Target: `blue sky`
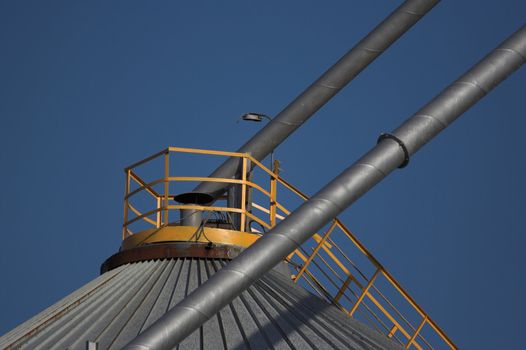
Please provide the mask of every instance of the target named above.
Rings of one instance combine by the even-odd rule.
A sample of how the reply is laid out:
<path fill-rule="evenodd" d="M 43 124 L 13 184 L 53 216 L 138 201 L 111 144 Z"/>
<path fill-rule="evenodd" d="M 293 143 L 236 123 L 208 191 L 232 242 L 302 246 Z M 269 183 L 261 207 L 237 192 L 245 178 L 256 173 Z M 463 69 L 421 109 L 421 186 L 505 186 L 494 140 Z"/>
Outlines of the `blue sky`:
<path fill-rule="evenodd" d="M 241 114 L 253 110 L 275 115 L 399 4 L 393 1 L 187 2 L 91 1 L 5 1 L 0 3 L 0 151 L 2 195 L 0 199 L 1 240 L 0 335 L 95 277 L 101 263 L 118 249 L 122 221 L 123 167 L 169 145 L 234 151 L 262 125 L 235 123 Z M 410 166 L 393 174 L 341 215 L 344 221 L 462 349 L 517 348 L 523 341 L 526 284 L 523 278 L 526 217 L 526 138 L 526 69 L 518 71 L 410 160 Z M 525 22 L 526 2 L 505 0 L 501 1 L 449 1 L 441 3 L 348 86 L 277 150 L 286 178 L 311 195 L 371 147 L 381 132 L 392 130 Z"/>

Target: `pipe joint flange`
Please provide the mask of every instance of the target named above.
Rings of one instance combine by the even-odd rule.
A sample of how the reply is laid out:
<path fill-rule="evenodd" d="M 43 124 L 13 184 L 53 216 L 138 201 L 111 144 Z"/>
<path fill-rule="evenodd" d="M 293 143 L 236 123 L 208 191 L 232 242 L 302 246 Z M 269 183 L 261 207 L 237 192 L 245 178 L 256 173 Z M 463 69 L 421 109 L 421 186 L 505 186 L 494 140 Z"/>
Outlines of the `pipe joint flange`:
<path fill-rule="evenodd" d="M 404 160 L 400 166 L 397 168 L 403 168 L 407 166 L 409 162 L 410 158 L 409 152 L 408 152 L 407 148 L 403 142 L 403 141 L 393 134 L 389 133 L 381 133 L 377 141 L 377 145 L 378 144 L 385 139 L 390 139 L 398 143 L 398 144 L 403 151 L 404 153 Z"/>

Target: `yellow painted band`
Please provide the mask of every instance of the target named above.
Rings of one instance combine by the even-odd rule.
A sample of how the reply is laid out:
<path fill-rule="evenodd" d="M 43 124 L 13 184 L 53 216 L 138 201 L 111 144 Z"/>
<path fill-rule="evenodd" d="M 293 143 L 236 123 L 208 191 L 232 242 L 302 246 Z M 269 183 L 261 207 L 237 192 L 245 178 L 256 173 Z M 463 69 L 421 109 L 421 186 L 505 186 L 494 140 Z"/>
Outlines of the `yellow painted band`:
<path fill-rule="evenodd" d="M 166 227 L 149 229 L 136 233 L 122 241 L 121 248 L 123 250 L 130 249 L 145 244 L 180 241 L 189 242 L 199 242 L 206 243 L 211 242 L 215 244 L 235 245 L 246 248 L 255 242 L 261 236 L 257 234 L 237 231 L 217 228 L 212 228 L 206 227 L 197 233 L 198 228 L 191 226 L 168 226 Z"/>

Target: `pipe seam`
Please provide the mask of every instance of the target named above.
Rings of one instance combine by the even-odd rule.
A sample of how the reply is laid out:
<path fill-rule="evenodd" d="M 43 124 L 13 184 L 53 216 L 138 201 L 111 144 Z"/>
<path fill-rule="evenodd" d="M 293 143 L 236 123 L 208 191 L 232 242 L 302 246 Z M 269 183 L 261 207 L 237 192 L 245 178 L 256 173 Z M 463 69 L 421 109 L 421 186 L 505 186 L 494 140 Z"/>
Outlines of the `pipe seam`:
<path fill-rule="evenodd" d="M 505 51 L 517 54 L 523 61 L 526 61 L 526 56 L 522 54 L 518 51 L 511 48 L 501 48 L 496 50 L 497 51 Z"/>
<path fill-rule="evenodd" d="M 384 173 L 383 171 L 373 164 L 369 163 L 356 163 L 355 166 L 357 167 L 362 166 L 370 168 L 377 171 L 382 177 L 383 178 L 387 176 L 389 174 Z M 403 152 L 398 144 L 396 144 L 399 150 L 401 150 L 403 154 Z M 393 140 L 392 142 L 394 142 Z"/>
<path fill-rule="evenodd" d="M 466 85 L 471 86 L 478 89 L 482 92 L 483 92 L 483 95 L 485 95 L 490 91 L 483 87 L 475 81 L 458 81 L 454 83 L 453 82 L 452 86 L 459 85 Z"/>
<path fill-rule="evenodd" d="M 402 12 L 413 16 L 422 17 L 426 14 L 424 13 L 419 13 L 414 11 L 408 10 L 403 10 L 405 11 L 400 11 Z"/>
<path fill-rule="evenodd" d="M 277 120 L 276 122 L 280 124 L 286 125 L 289 126 L 300 126 L 306 121 L 301 121 L 297 123 L 292 123 L 290 122 Z"/>
<path fill-rule="evenodd" d="M 215 314 L 209 315 L 208 315 L 202 312 L 194 307 L 190 306 L 177 305 L 172 308 L 173 309 L 177 308 L 179 309 L 193 311 L 198 314 L 207 319 L 208 319 L 214 315 Z"/>
<path fill-rule="evenodd" d="M 418 118 L 429 119 L 438 123 L 441 127 L 441 129 L 443 129 L 447 128 L 449 124 L 448 124 L 440 119 L 430 114 L 416 114 L 412 117 L 414 118 Z"/>
<path fill-rule="evenodd" d="M 338 90 L 342 88 L 339 86 L 331 85 L 333 86 L 325 84 L 321 83 L 323 84 L 315 84 L 318 86 L 332 90 Z"/>
<path fill-rule="evenodd" d="M 377 49 L 365 47 L 362 47 L 361 49 L 368 52 L 376 53 L 380 54 L 384 52 L 386 50 L 384 49 Z"/>

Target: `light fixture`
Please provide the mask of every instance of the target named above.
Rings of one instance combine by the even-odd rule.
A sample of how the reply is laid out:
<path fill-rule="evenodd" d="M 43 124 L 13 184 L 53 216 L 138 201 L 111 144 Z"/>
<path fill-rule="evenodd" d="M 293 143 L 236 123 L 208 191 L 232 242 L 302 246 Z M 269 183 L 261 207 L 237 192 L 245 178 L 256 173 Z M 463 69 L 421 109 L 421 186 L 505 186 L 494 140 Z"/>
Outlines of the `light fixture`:
<path fill-rule="evenodd" d="M 272 121 L 271 117 L 265 114 L 259 113 L 250 112 L 241 116 L 240 120 L 255 122 L 260 122 L 264 119 L 262 118 L 268 119 L 268 121 Z M 271 152 L 270 156 L 270 160 L 271 164 L 270 167 L 274 172 L 276 167 L 274 160 L 274 154 L 275 150 L 273 149 Z"/>
<path fill-rule="evenodd" d="M 264 118 L 268 119 L 270 121 L 273 119 L 265 114 L 259 113 L 250 112 L 245 114 L 240 118 L 245 121 L 261 122 L 263 119 Z"/>

